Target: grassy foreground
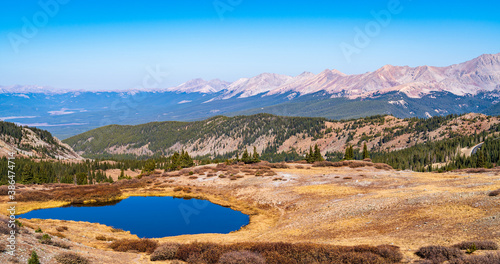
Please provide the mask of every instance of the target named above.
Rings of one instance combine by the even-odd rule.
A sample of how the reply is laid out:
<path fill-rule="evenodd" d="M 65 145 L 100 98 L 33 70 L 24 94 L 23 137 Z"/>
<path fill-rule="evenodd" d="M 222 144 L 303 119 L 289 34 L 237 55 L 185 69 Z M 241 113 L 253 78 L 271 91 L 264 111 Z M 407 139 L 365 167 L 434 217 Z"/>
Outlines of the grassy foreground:
<path fill-rule="evenodd" d="M 250 224 L 238 231 L 227 234 L 210 234 L 188 235 L 155 239 L 157 244 L 178 243 L 189 246 L 195 243 L 214 243 L 218 245 L 234 245 L 240 243 L 291 243 L 355 247 L 361 245 L 376 247 L 380 245 L 392 245 L 400 248 L 403 262 L 411 262 L 420 258 L 414 254 L 423 246 L 449 246 L 466 241 L 488 241 L 500 243 L 498 228 L 500 216 L 499 196 L 488 196 L 494 191 L 500 189 L 500 177 L 497 170 L 489 170 L 479 173 L 458 172 L 442 173 L 419 173 L 407 171 L 395 171 L 383 166 L 376 167 L 372 164 L 350 165 L 339 167 L 318 167 L 305 164 L 287 164 L 283 166 L 262 163 L 250 165 L 211 165 L 167 173 L 159 172 L 141 179 L 127 180 L 100 186 L 82 186 L 78 187 L 61 185 L 27 186 L 20 192 L 19 212 L 51 207 L 72 203 L 98 202 L 100 198 L 106 201 L 141 195 L 191 197 L 200 198 L 250 214 Z M 73 248 L 92 247 L 88 257 L 97 263 L 115 263 L 113 258 L 131 259 L 148 264 L 150 255 L 133 249 L 127 252 L 114 252 L 110 247 L 112 241 L 137 240 L 137 236 L 99 224 L 67 221 L 34 219 L 21 221 L 31 230 L 39 228 L 56 237 L 61 236 L 75 244 Z M 109 195 L 97 197 L 93 194 L 106 189 Z M 56 229 L 61 226 L 67 226 L 72 232 L 61 232 Z M 56 249 L 45 249 L 49 258 L 54 257 L 50 252 Z M 30 245 L 26 243 L 26 248 L 38 247 Z M 268 261 L 266 253 L 259 251 Z M 90 191 L 85 188 L 98 188 Z"/>

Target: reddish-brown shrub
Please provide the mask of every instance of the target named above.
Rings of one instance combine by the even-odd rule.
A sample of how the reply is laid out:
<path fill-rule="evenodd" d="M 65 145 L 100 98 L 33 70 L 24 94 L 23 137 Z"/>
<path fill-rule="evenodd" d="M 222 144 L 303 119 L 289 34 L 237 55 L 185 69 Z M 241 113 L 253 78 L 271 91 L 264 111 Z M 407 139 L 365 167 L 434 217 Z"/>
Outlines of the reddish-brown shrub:
<path fill-rule="evenodd" d="M 9 227 L 9 219 L 6 217 L 2 215 L 0 215 L 0 234 L 9 235 L 11 230 Z"/>
<path fill-rule="evenodd" d="M 425 247 L 422 247 L 414 254 L 422 258 L 427 259 L 434 261 L 438 261 L 445 262 L 443 261 L 459 258 L 465 255 L 465 253 L 460 250 L 459 249 L 454 247 L 434 246 L 429 246 Z"/>
<path fill-rule="evenodd" d="M 112 184 L 112 186 L 118 187 L 120 189 L 127 189 L 138 188 L 146 186 L 147 182 L 148 179 L 152 179 L 149 177 L 143 177 L 142 179 L 138 179 L 134 178 L 135 179 L 129 179 L 117 181 Z M 106 184 L 100 184 L 98 185 L 94 185 L 97 186 L 106 186 Z"/>
<path fill-rule="evenodd" d="M 46 201 L 50 200 L 67 201 L 74 204 L 80 204 L 86 201 L 92 200 L 98 202 L 107 202 L 117 200 L 121 195 L 121 191 L 117 186 L 109 185 L 102 185 L 94 185 L 76 186 L 57 188 L 51 190 L 39 191 L 31 190 L 33 191 L 23 191 L 16 197 L 18 201 Z"/>
<path fill-rule="evenodd" d="M 467 173 L 483 173 L 488 171 L 487 169 L 483 168 L 472 168 L 468 169 L 463 170 Z"/>
<path fill-rule="evenodd" d="M 4 196 L 9 194 L 8 193 L 9 190 L 7 185 L 4 185 L 0 186 L 0 196 Z"/>
<path fill-rule="evenodd" d="M 223 163 L 220 163 L 216 165 L 215 169 L 218 171 L 227 171 L 228 169 L 228 165 L 227 165 Z"/>
<path fill-rule="evenodd" d="M 84 202 L 84 201 L 93 200 L 97 202 L 107 202 L 116 200 L 122 194 L 119 188 L 115 186 L 109 185 L 89 185 L 87 186 L 79 186 L 54 190 L 50 193 L 52 193 L 55 200 L 69 201 L 74 204 L 80 204 Z"/>
<path fill-rule="evenodd" d="M 53 196 L 50 194 L 46 192 L 40 191 L 30 190 L 32 191 L 23 191 L 19 193 L 16 197 L 16 200 L 19 201 L 27 202 L 30 201 L 47 201 L 53 199 Z"/>
<path fill-rule="evenodd" d="M 474 244 L 477 250 L 498 250 L 498 245 L 496 242 L 490 241 L 465 241 L 467 242 L 463 242 L 453 245 L 453 247 L 460 248 L 458 249 L 465 250 L 470 249 Z"/>
<path fill-rule="evenodd" d="M 97 239 L 95 240 L 106 241 L 115 241 L 116 239 L 112 237 L 107 237 L 103 235 L 99 235 L 95 237 Z"/>
<path fill-rule="evenodd" d="M 348 176 L 347 177 L 343 177 L 343 179 L 352 179 L 352 177 Z"/>
<path fill-rule="evenodd" d="M 387 170 L 393 170 L 393 169 L 390 165 L 383 163 L 375 163 L 374 166 L 376 169 Z"/>
<path fill-rule="evenodd" d="M 176 187 L 172 190 L 175 192 L 181 191 L 184 189 L 181 187 Z"/>
<path fill-rule="evenodd" d="M 385 259 L 395 263 L 400 261 L 403 259 L 403 255 L 400 251 L 400 248 L 396 246 L 390 245 L 380 245 L 376 247 L 362 245 L 360 246 L 355 246 L 353 247 L 353 251 L 358 252 L 370 252 L 374 254 L 378 255 Z"/>
<path fill-rule="evenodd" d="M 56 230 L 59 232 L 63 232 L 68 230 L 68 227 L 66 226 L 60 226 L 56 227 Z"/>
<path fill-rule="evenodd" d="M 304 166 L 302 165 L 296 165 L 295 168 L 298 169 L 304 169 Z"/>
<path fill-rule="evenodd" d="M 484 255 L 473 255 L 465 256 L 455 259 L 449 261 L 449 264 L 496 264 L 500 263 L 500 252 L 491 252 L 493 253 L 488 253 Z"/>
<path fill-rule="evenodd" d="M 312 167 L 326 167 L 333 166 L 334 163 L 329 161 L 317 161 L 313 163 Z"/>
<path fill-rule="evenodd" d="M 150 239 L 120 239 L 122 240 L 117 240 L 110 244 L 110 248 L 111 248 L 115 251 L 125 252 L 130 251 L 146 252 L 150 254 L 154 252 L 158 245 L 159 244 L 155 241 Z"/>
<path fill-rule="evenodd" d="M 277 173 L 273 171 L 270 171 L 266 172 L 262 175 L 265 176 L 273 176 L 277 175 Z"/>
<path fill-rule="evenodd" d="M 287 163 L 282 162 L 280 163 L 271 163 L 270 162 L 269 167 L 274 168 L 279 168 L 286 169 L 290 167 L 286 164 Z"/>
<path fill-rule="evenodd" d="M 266 262 L 264 258 L 260 254 L 253 252 L 245 250 L 241 250 L 243 251 L 233 251 L 225 253 L 220 257 L 218 262 L 216 263 L 225 264 L 265 264 Z"/>
<path fill-rule="evenodd" d="M 255 169 L 265 170 L 269 170 L 272 168 L 270 167 L 268 162 L 264 163 L 262 162 L 258 162 L 260 163 L 250 164 L 249 166 L 250 168 Z"/>
<path fill-rule="evenodd" d="M 55 256 L 54 259 L 56 259 L 59 263 L 64 264 L 87 264 L 89 263 L 88 259 L 87 259 L 84 257 L 75 253 L 69 252 L 64 252 L 66 253 L 61 253 Z"/>
<path fill-rule="evenodd" d="M 498 190 L 491 191 L 489 194 L 489 196 L 496 196 L 500 195 L 500 189 L 496 189 Z"/>
<path fill-rule="evenodd" d="M 151 261 L 155 261 L 170 260 L 175 259 L 178 250 L 180 245 L 177 243 L 166 243 L 161 245 L 153 252 L 153 253 L 150 258 Z"/>
<path fill-rule="evenodd" d="M 348 247 L 314 244 L 305 244 L 301 243 L 297 244 L 283 243 L 256 243 L 249 242 L 229 245 L 222 245 L 211 243 L 198 243 L 184 244 L 179 247 L 176 258 L 186 261 L 197 261 L 196 263 L 216 264 L 225 253 L 244 250 L 258 253 L 262 255 L 268 264 L 278 264 L 285 263 L 289 264 L 300 263 L 336 263 L 355 264 L 367 263 L 372 264 L 395 263 L 401 261 L 402 255 L 398 247 L 392 246 L 382 246 L 376 247 L 368 246 Z"/>

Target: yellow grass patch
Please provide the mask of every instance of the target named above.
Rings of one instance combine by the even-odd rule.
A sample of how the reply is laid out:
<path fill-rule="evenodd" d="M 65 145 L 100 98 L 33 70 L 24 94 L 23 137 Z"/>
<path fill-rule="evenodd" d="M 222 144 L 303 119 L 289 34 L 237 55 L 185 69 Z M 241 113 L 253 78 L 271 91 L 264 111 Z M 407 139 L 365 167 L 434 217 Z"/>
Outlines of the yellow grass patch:
<path fill-rule="evenodd" d="M 344 186 L 329 184 L 325 184 L 323 185 L 312 185 L 296 187 L 295 186 L 294 191 L 300 194 L 313 194 L 323 196 L 328 196 L 341 197 L 355 195 L 365 193 L 367 192 L 363 189 L 354 187 Z"/>
<path fill-rule="evenodd" d="M 429 218 L 437 220 L 448 220 L 452 219 L 457 220 L 464 221 L 467 219 L 476 219 L 480 218 L 484 216 L 484 210 L 479 208 L 475 208 L 467 205 L 443 205 L 441 206 L 429 206 L 415 210 L 409 214 L 411 218 Z"/>
<path fill-rule="evenodd" d="M 69 202 L 59 201 L 47 201 L 43 202 L 21 202 L 16 205 L 16 214 L 23 214 L 33 210 L 49 208 L 62 207 L 62 206 L 69 205 Z"/>

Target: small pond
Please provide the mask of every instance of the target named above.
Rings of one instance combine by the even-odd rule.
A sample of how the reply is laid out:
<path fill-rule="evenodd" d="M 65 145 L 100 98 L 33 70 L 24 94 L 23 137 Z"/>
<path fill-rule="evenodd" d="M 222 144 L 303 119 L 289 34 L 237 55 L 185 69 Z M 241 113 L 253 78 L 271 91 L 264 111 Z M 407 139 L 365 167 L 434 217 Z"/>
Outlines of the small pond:
<path fill-rule="evenodd" d="M 190 234 L 213 233 L 227 233 L 238 230 L 249 223 L 249 216 L 229 208 L 214 204 L 205 200 L 168 197 L 130 197 L 116 203 L 96 206 L 71 206 L 34 210 L 18 216 L 27 219 L 33 218 L 83 221 L 103 224 L 128 231 L 142 238 L 154 238 Z"/>

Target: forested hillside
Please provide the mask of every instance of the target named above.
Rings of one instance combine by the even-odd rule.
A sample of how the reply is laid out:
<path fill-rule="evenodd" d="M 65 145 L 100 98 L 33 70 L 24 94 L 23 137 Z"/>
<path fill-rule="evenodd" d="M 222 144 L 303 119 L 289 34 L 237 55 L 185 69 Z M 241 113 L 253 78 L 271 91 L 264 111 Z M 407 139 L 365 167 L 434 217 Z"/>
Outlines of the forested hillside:
<path fill-rule="evenodd" d="M 341 159 L 346 148 L 352 146 L 356 152 L 366 143 L 368 150 L 374 154 L 374 158 L 383 157 L 395 164 L 400 162 L 397 155 L 413 155 L 409 151 L 434 153 L 426 158 L 430 162 L 418 162 L 416 157 L 413 165 L 401 165 L 401 168 L 420 168 L 432 161 L 432 163 L 446 162 L 450 160 L 451 155 L 456 155 L 463 149 L 470 147 L 479 140 L 484 140 L 484 134 L 494 133 L 500 122 L 498 118 L 479 114 L 453 115 L 424 119 L 416 118 L 400 119 L 390 116 L 380 116 L 338 121 L 319 118 L 285 117 L 266 114 L 258 114 L 251 116 L 224 117 L 218 116 L 203 121 L 191 122 L 157 122 L 134 126 L 126 126 L 112 125 L 89 131 L 64 141 L 82 155 L 94 158 L 131 157 L 146 157 L 156 155 L 168 155 L 185 150 L 195 157 L 216 158 L 232 158 L 242 154 L 245 149 L 252 151 L 254 146 L 263 159 L 273 161 L 298 159 L 305 156 L 311 146 L 317 144 L 323 156 L 332 160 Z M 382 153 L 397 153 L 394 158 Z M 476 135 L 483 135 L 482 139 Z"/>
<path fill-rule="evenodd" d="M 184 149 L 196 156 L 211 155 L 215 156 L 249 148 L 256 145 L 260 152 L 273 152 L 289 138 L 299 135 L 303 138 L 318 137 L 325 129 L 325 118 L 282 117 L 265 114 L 257 114 L 259 115 L 230 117 L 218 116 L 203 121 L 191 122 L 156 122 L 133 126 L 126 126 L 112 125 L 90 131 L 65 140 L 64 142 L 75 148 L 78 152 L 90 157 L 109 154 L 134 154 L 138 156 L 158 154 L 169 155 L 176 151 Z"/>
<path fill-rule="evenodd" d="M 0 121 L 0 157 L 5 156 L 12 152 L 18 155 L 29 157 L 49 158 L 58 159 L 81 159 L 81 157 L 77 154 L 68 146 L 57 139 L 48 131 L 32 127 L 25 127 L 19 126 L 13 123 Z"/>

